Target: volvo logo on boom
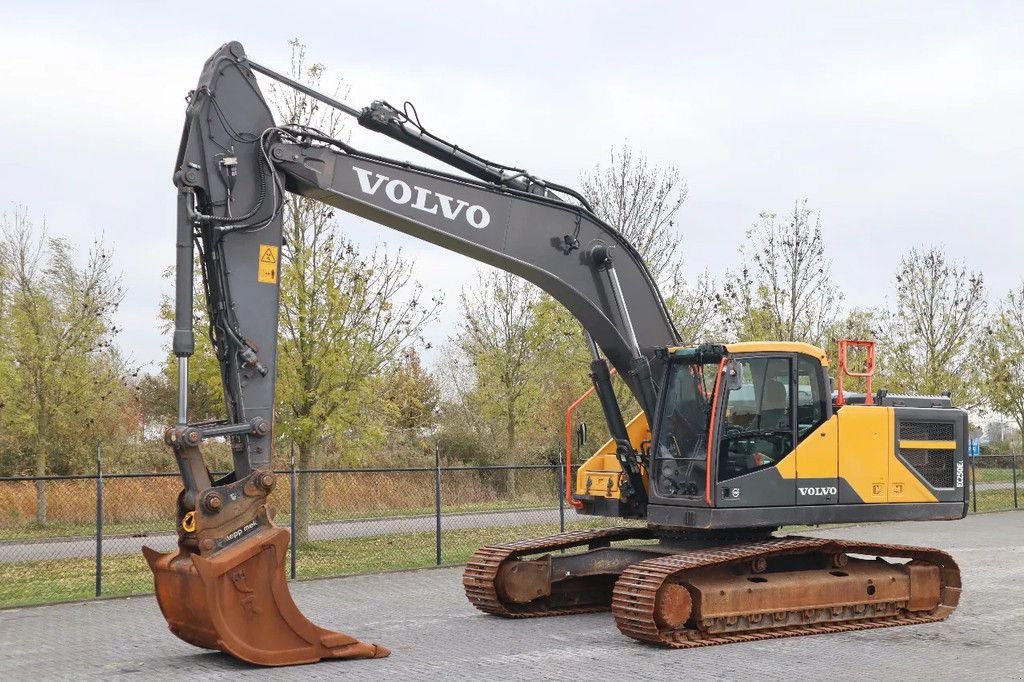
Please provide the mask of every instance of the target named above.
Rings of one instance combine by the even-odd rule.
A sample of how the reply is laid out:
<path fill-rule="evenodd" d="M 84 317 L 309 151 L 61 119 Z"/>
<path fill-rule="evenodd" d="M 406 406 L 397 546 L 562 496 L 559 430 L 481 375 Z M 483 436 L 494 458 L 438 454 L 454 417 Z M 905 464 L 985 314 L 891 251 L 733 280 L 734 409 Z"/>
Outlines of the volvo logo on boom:
<path fill-rule="evenodd" d="M 440 215 L 449 220 L 456 221 L 461 215 L 469 225 L 480 230 L 488 226 L 491 218 L 486 208 L 422 187 L 409 184 L 399 179 L 393 179 L 370 170 L 352 166 L 353 170 L 357 175 L 361 191 L 373 197 L 383 187 L 385 196 L 393 203 L 400 205 L 408 204 L 413 208 L 434 215 Z"/>

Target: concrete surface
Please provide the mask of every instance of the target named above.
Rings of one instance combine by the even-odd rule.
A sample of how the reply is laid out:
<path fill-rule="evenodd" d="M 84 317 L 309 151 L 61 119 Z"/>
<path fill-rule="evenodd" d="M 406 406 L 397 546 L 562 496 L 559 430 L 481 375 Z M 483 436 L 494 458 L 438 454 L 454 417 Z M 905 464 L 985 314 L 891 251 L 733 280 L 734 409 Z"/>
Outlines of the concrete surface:
<path fill-rule="evenodd" d="M 299 606 L 313 622 L 390 646 L 394 652 L 389 659 L 328 663 L 274 670 L 250 667 L 221 654 L 198 650 L 170 635 L 152 596 L 0 611 L 0 678 L 8 680 L 110 678 L 132 673 L 144 679 L 221 679 L 225 678 L 391 680 L 452 679 L 662 680 L 744 679 L 769 680 L 1024 680 L 1024 512 L 1006 512 L 972 516 L 962 521 L 891 524 L 833 529 L 813 533 L 854 539 L 936 546 L 952 552 L 962 567 L 965 588 L 960 607 L 945 623 L 722 646 L 688 651 L 661 650 L 621 637 L 608 613 L 521 621 L 500 620 L 475 611 L 463 597 L 459 569 L 438 569 L 293 583 L 292 591 Z"/>

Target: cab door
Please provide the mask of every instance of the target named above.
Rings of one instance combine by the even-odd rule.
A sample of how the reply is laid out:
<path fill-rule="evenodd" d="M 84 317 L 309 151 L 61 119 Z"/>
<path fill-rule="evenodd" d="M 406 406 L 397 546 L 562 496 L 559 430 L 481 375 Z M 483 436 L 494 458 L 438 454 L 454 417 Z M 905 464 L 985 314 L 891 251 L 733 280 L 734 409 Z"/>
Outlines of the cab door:
<path fill-rule="evenodd" d="M 837 504 L 839 500 L 838 423 L 834 420 L 829 421 L 831 392 L 826 390 L 825 375 L 819 361 L 811 356 L 797 355 L 793 398 L 796 417 L 797 445 L 795 453 L 796 501 L 797 505 L 812 505 Z"/>
<path fill-rule="evenodd" d="M 796 483 L 793 451 L 796 435 L 794 383 L 796 367 L 794 354 L 786 353 L 733 355 L 742 379 L 740 385 L 727 390 L 721 406 L 723 416 L 719 428 L 716 467 L 715 504 L 720 507 L 793 506 L 796 499 Z"/>

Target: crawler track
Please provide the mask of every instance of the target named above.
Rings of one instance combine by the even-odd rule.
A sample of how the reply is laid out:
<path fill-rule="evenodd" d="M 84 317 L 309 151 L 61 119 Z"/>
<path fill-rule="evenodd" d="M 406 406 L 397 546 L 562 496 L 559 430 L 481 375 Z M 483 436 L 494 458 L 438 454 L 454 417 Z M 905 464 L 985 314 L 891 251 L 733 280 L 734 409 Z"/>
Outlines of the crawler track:
<path fill-rule="evenodd" d="M 467 597 L 472 604 L 484 612 L 509 618 L 524 618 L 594 612 L 608 610 L 609 606 L 585 606 L 552 608 L 543 601 L 526 604 L 504 604 L 497 594 L 496 581 L 500 564 L 506 560 L 532 554 L 584 547 L 595 547 L 617 541 L 653 538 L 652 532 L 644 528 L 606 528 L 600 529 L 573 531 L 552 536 L 483 547 L 470 558 L 463 575 L 463 583 Z"/>
<path fill-rule="evenodd" d="M 958 605 L 961 584 L 958 566 L 949 554 L 934 549 L 900 545 L 877 544 L 804 537 L 788 537 L 738 542 L 705 549 L 688 549 L 643 560 L 625 568 L 615 583 L 610 604 L 617 626 L 625 635 L 641 641 L 674 648 L 688 648 L 816 634 L 882 628 L 933 622 L 945 619 Z M 898 601 L 853 603 L 843 602 L 812 609 L 790 608 L 766 615 L 778 625 L 769 626 L 763 615 L 731 617 L 726 632 L 721 631 L 726 624 L 697 623 L 695 617 L 679 628 L 660 626 L 655 613 L 660 588 L 685 582 L 695 572 L 721 569 L 723 575 L 755 560 L 769 560 L 804 555 L 847 555 L 851 554 L 916 561 L 938 566 L 941 585 L 937 606 L 926 611 L 909 611 L 907 603 Z M 508 618 L 524 618 L 604 611 L 609 604 L 551 605 L 546 598 L 523 604 L 503 601 L 498 592 L 499 569 L 504 562 L 533 555 L 583 548 L 591 549 L 622 541 L 655 537 L 650 530 L 641 528 L 614 528 L 578 531 L 482 548 L 469 560 L 462 579 L 468 600 L 482 611 Z"/>
<path fill-rule="evenodd" d="M 800 537 L 783 538 L 705 550 L 698 550 L 646 560 L 630 566 L 621 575 L 614 588 L 612 610 L 618 627 L 624 634 L 635 639 L 673 648 L 687 648 L 815 634 L 860 630 L 933 622 L 945 619 L 957 606 L 960 593 L 960 572 L 950 554 L 933 549 L 898 545 L 873 544 Z M 697 627 L 661 628 L 655 620 L 655 603 L 658 590 L 667 584 L 685 580 L 687 573 L 700 569 L 719 568 L 751 561 L 756 558 L 813 553 L 850 553 L 925 561 L 940 566 L 942 585 L 938 606 L 927 612 L 909 612 L 894 605 L 857 607 L 863 617 L 846 621 L 812 622 L 818 615 L 809 613 L 803 616 L 808 622 L 798 625 L 788 624 L 779 628 L 723 634 L 709 633 Z"/>

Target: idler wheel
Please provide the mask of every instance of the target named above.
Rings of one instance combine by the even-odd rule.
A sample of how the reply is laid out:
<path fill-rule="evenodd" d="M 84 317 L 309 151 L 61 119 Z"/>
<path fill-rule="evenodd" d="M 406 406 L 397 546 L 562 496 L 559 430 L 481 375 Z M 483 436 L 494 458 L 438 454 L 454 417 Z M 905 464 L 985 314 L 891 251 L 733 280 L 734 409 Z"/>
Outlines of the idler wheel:
<path fill-rule="evenodd" d="M 690 617 L 693 604 L 689 590 L 683 585 L 675 583 L 670 583 L 661 587 L 658 591 L 655 598 L 654 619 L 659 627 L 669 629 L 676 629 L 682 626 Z"/>

